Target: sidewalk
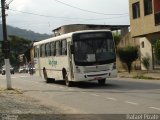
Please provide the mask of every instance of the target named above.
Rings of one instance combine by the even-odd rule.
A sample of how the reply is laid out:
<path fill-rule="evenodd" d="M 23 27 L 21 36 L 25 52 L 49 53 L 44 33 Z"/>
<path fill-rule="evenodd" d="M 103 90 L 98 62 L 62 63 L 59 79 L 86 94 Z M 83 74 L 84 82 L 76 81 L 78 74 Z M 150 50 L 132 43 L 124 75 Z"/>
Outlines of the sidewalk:
<path fill-rule="evenodd" d="M 142 71 L 139 70 L 135 71 L 131 71 L 130 75 L 127 71 L 119 71 L 118 73 L 118 77 L 124 78 L 128 78 L 143 79 L 156 80 L 160 80 L 160 71 L 156 70 L 150 71 L 147 73 L 147 71 Z"/>

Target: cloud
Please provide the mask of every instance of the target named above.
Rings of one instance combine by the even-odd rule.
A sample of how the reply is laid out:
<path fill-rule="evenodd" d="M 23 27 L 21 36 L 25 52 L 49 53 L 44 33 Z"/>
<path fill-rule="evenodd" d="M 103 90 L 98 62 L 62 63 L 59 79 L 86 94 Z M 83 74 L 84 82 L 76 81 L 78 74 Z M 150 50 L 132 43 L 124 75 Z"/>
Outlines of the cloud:
<path fill-rule="evenodd" d="M 118 16 L 113 15 L 93 14 L 95 13 L 87 12 L 87 10 L 90 11 L 107 14 L 119 14 L 128 13 L 128 0 L 75 0 L 57 0 L 70 5 L 70 6 L 65 5 L 55 1 L 56 0 L 13 0 L 13 1 L 10 5 L 10 9 L 17 10 L 19 11 L 16 11 L 8 10 L 8 16 L 7 18 L 8 24 L 22 28 L 29 29 L 33 30 L 37 32 L 48 33 L 50 33 L 51 30 L 56 28 L 57 27 L 67 24 L 97 24 L 129 24 L 129 14 L 125 17 L 115 18 L 116 17 Z M 112 18 L 112 17 L 115 19 L 107 19 L 89 20 L 85 20 L 87 19 L 108 18 Z M 85 9 L 83 10 L 77 9 L 73 7 L 69 7 L 74 6 L 78 8 Z M 23 12 L 34 13 L 32 14 L 27 14 Z M 44 17 L 46 16 L 53 16 L 51 17 Z M 34 15 L 34 14 L 38 14 L 39 15 Z M 20 11 L 22 12 L 17 12 Z M 42 16 L 37 16 L 40 15 Z"/>
<path fill-rule="evenodd" d="M 23 10 L 27 9 L 26 8 L 26 5 L 28 5 L 32 3 L 32 1 L 30 0 L 15 0 L 11 3 L 10 7 L 11 5 L 12 7 L 13 8 L 20 11 Z"/>

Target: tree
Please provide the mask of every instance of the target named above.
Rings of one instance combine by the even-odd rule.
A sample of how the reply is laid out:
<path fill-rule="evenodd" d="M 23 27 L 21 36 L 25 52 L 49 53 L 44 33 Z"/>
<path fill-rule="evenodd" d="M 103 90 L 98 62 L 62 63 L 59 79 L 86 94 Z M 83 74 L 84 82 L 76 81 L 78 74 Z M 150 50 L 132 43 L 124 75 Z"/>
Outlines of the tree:
<path fill-rule="evenodd" d="M 18 67 L 19 65 L 19 55 L 23 53 L 29 49 L 27 48 L 29 48 L 32 41 L 26 39 L 16 36 L 13 35 L 8 37 L 11 39 L 9 39 L 10 43 L 10 47 L 11 51 L 10 54 L 11 52 L 10 56 L 10 60 L 11 64 Z"/>
<path fill-rule="evenodd" d="M 117 52 L 121 61 L 125 63 L 127 66 L 129 74 L 130 73 L 132 64 L 134 60 L 135 61 L 137 58 L 138 60 L 138 48 L 136 47 L 130 46 L 126 46 L 128 47 L 120 48 L 118 49 Z"/>
<path fill-rule="evenodd" d="M 114 39 L 116 47 L 117 47 L 121 39 L 121 38 L 120 34 L 113 34 Z"/>
<path fill-rule="evenodd" d="M 155 53 L 157 60 L 160 60 L 160 40 L 157 40 L 155 44 Z"/>

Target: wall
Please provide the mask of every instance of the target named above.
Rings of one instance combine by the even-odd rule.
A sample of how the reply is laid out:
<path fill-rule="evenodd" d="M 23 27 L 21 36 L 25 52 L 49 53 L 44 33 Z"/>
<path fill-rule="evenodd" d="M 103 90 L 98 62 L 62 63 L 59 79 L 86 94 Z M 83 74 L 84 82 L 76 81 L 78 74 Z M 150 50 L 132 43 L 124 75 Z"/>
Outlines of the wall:
<path fill-rule="evenodd" d="M 140 39 L 140 47 L 141 61 L 143 57 L 149 57 L 150 59 L 150 68 L 148 69 L 152 70 L 153 69 L 153 65 L 152 62 L 153 64 L 152 57 L 152 46 L 150 41 L 145 37 L 141 38 Z M 141 68 L 142 70 L 146 70 L 146 69 L 143 64 L 141 64 Z M 142 44 L 144 41 L 144 48 L 142 48 Z"/>
<path fill-rule="evenodd" d="M 158 32 L 160 31 L 160 25 L 156 26 L 155 27 L 154 12 L 154 4 L 153 7 L 153 14 L 147 15 L 145 17 L 144 12 L 144 5 L 143 0 L 129 0 L 129 4 L 130 8 L 129 7 L 130 13 L 130 18 L 132 37 L 135 37 L 148 34 Z M 140 18 L 134 19 L 133 20 L 132 8 L 132 4 L 136 2 L 140 1 L 138 2 L 140 2 Z"/>

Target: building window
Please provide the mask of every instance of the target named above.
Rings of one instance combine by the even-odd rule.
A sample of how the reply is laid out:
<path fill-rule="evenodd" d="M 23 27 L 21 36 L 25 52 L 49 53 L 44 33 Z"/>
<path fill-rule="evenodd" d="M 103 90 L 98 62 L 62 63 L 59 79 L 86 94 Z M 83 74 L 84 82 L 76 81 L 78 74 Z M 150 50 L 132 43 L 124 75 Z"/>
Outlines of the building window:
<path fill-rule="evenodd" d="M 140 16 L 140 3 L 138 2 L 134 3 L 132 5 L 133 16 L 133 19 L 139 18 Z"/>
<path fill-rule="evenodd" d="M 145 47 L 144 40 L 141 44 L 141 45 L 143 49 Z"/>
<path fill-rule="evenodd" d="M 154 0 L 154 6 L 155 20 L 155 25 L 160 25 L 160 0 Z"/>
<path fill-rule="evenodd" d="M 158 13 L 156 13 L 155 16 L 155 25 L 160 25 L 160 12 Z"/>
<path fill-rule="evenodd" d="M 152 10 L 153 12 L 152 7 L 152 0 L 144 0 L 144 15 L 147 15 L 152 14 Z"/>

